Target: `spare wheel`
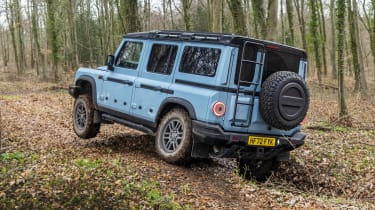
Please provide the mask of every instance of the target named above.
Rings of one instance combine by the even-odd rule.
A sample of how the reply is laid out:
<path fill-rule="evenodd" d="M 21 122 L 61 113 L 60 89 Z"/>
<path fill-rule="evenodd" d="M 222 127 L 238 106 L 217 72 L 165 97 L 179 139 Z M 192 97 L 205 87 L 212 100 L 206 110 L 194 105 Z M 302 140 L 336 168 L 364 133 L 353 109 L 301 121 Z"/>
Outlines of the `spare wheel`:
<path fill-rule="evenodd" d="M 284 71 L 280 71 L 270 75 L 263 83 L 260 98 L 260 109 L 263 119 L 271 126 L 275 128 L 287 130 L 291 129 L 300 124 L 305 117 L 309 106 L 309 92 L 306 84 L 303 78 L 294 72 Z"/>

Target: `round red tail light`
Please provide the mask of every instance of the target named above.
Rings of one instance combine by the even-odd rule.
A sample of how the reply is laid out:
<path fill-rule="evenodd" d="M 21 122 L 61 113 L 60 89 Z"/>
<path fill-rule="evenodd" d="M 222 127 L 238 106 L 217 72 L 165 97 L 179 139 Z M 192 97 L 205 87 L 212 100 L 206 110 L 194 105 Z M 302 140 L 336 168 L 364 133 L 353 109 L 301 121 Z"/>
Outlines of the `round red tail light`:
<path fill-rule="evenodd" d="M 226 111 L 226 107 L 224 103 L 222 102 L 216 102 L 213 106 L 212 111 L 214 115 L 218 117 L 222 117 L 225 113 Z"/>

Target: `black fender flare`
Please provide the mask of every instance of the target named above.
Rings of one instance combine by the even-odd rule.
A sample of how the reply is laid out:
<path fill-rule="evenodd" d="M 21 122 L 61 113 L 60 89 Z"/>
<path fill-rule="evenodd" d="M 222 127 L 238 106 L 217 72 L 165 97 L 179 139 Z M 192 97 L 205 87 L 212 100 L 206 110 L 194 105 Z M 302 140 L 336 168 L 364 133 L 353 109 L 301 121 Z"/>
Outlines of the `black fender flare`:
<path fill-rule="evenodd" d="M 80 82 L 86 82 L 90 83 L 91 87 L 91 92 L 93 103 L 96 109 L 98 107 L 97 104 L 97 99 L 96 84 L 95 80 L 92 76 L 86 75 L 82 75 L 80 76 L 79 76 L 75 83 L 78 87 Z"/>
<path fill-rule="evenodd" d="M 170 104 L 175 104 L 179 105 L 183 107 L 187 110 L 189 115 L 192 120 L 194 120 L 196 119 L 196 115 L 195 110 L 192 104 L 188 101 L 184 99 L 175 97 L 168 97 L 170 98 L 166 98 L 161 104 L 158 111 L 157 115 L 157 119 L 159 119 L 160 115 L 165 108 Z"/>

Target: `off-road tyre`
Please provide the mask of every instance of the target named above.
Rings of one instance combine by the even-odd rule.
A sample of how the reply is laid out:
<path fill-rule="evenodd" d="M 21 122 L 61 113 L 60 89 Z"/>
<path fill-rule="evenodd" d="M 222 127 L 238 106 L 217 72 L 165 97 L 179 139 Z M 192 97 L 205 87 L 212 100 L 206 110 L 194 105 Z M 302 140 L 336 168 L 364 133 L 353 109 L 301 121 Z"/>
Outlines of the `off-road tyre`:
<path fill-rule="evenodd" d="M 165 115 L 163 117 L 160 121 L 157 131 L 156 137 L 155 144 L 156 151 L 163 160 L 167 162 L 179 165 L 188 164 L 192 160 L 191 156 L 192 144 L 192 134 L 191 119 L 186 111 L 177 107 L 176 109 L 173 109 Z"/>
<path fill-rule="evenodd" d="M 266 122 L 271 126 L 279 129 L 288 130 L 294 128 L 302 122 L 306 115 L 309 105 L 309 92 L 306 84 L 303 78 L 294 72 L 284 71 L 281 71 L 274 73 L 267 78 L 263 84 L 260 96 L 260 111 L 265 122 Z"/>
<path fill-rule="evenodd" d="M 280 165 L 280 162 L 273 159 L 267 160 L 261 160 L 243 159 L 239 159 L 237 160 L 238 164 L 238 171 L 239 175 L 245 178 L 250 180 L 254 179 L 258 181 L 264 181 L 268 179 L 272 173 L 278 169 Z"/>
<path fill-rule="evenodd" d="M 73 111 L 73 127 L 76 134 L 76 135 L 80 137 L 80 138 L 87 139 L 95 137 L 98 133 L 100 129 L 100 123 L 94 123 L 94 111 L 95 113 L 94 105 L 92 102 L 91 96 L 87 94 L 83 94 L 85 95 L 80 95 L 75 99 Z"/>

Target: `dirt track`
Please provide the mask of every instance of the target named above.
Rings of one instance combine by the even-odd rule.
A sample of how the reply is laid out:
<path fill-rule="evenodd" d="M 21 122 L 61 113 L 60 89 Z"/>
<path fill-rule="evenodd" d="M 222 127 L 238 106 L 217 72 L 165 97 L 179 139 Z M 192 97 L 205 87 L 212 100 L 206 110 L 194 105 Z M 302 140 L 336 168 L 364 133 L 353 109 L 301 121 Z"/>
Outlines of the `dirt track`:
<path fill-rule="evenodd" d="M 363 119 L 360 126 L 350 128 L 329 125 L 329 121 L 335 106 L 334 99 L 322 103 L 323 95 L 313 95 L 307 132 L 308 136 L 306 145 L 294 152 L 291 161 L 282 165 L 281 170 L 264 183 L 247 181 L 236 175 L 236 166 L 234 160 L 211 160 L 207 162 L 197 162 L 185 167 L 174 166 L 159 160 L 153 149 L 153 138 L 119 125 L 103 125 L 98 137 L 87 141 L 77 138 L 72 130 L 71 117 L 72 99 L 65 90 L 47 83 L 0 82 L 0 99 L 2 132 L 0 154 L 8 154 L 1 156 L 0 165 L 0 208 L 8 207 L 51 208 L 104 208 L 129 207 L 142 208 L 163 207 L 163 202 L 172 208 L 211 209 L 236 209 L 281 207 L 324 208 L 366 207 L 375 209 L 375 132 L 371 126 L 375 124 L 371 116 L 364 120 L 366 113 L 355 112 L 354 120 Z M 359 104 L 363 110 L 375 111 L 372 101 Z M 156 201 L 146 191 L 154 191 L 161 198 Z M 358 103 L 354 98 L 350 103 L 354 104 Z"/>

